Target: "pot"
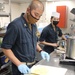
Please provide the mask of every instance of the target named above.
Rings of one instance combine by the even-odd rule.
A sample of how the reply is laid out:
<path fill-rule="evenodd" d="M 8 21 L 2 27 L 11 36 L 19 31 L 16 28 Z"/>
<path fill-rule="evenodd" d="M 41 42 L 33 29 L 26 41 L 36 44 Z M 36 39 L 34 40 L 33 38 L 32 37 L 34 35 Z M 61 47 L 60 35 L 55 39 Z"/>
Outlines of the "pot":
<path fill-rule="evenodd" d="M 71 36 L 73 37 L 68 37 L 66 47 L 66 56 L 70 58 L 75 59 L 75 37 Z"/>

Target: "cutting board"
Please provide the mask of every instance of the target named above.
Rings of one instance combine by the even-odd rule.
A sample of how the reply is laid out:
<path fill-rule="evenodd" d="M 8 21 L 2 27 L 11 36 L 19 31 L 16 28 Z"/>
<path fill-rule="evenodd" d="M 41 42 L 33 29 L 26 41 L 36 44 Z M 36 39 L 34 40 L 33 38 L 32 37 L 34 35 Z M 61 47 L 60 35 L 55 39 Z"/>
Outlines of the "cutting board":
<path fill-rule="evenodd" d="M 39 65 L 34 65 L 31 69 L 31 73 L 35 73 L 39 75 L 65 75 L 67 70 L 66 68 L 60 68 L 51 66 Z"/>

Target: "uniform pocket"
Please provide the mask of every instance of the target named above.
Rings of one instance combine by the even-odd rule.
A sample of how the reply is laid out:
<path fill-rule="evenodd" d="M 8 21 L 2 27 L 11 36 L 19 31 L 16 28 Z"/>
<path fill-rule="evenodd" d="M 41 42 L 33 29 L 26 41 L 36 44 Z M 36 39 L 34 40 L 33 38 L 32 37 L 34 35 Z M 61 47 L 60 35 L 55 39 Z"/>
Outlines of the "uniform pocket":
<path fill-rule="evenodd" d="M 27 56 L 29 51 L 27 50 L 29 50 L 29 46 L 27 41 L 26 40 L 22 40 L 22 52 Z"/>
<path fill-rule="evenodd" d="M 27 40 L 23 39 L 22 40 L 23 45 L 25 43 L 27 43 Z"/>

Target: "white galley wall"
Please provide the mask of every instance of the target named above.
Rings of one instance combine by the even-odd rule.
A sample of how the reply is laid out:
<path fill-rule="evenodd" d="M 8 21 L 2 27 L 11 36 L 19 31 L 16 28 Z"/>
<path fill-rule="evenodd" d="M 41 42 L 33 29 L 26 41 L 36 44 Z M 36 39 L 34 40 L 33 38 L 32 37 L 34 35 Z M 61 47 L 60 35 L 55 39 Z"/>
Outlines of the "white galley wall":
<path fill-rule="evenodd" d="M 20 4 L 16 3 L 11 3 L 11 20 L 13 20 L 21 15 L 20 11 L 21 9 Z"/>
<path fill-rule="evenodd" d="M 10 17 L 8 16 L 0 16 L 0 28 L 5 27 L 3 26 L 7 26 L 10 21 Z M 4 3 L 4 10 L 0 11 L 0 14 L 2 11 L 2 15 L 4 13 L 8 15 L 9 15 L 9 7 L 7 2 L 5 5 Z"/>
<path fill-rule="evenodd" d="M 11 12 L 10 12 L 10 8 L 8 4 L 5 5 L 5 10 L 3 10 L 7 13 L 11 13 L 10 14 L 9 17 L 0 17 L 0 27 L 2 27 L 7 26 L 10 22 L 11 21 L 20 16 L 20 4 L 15 3 L 11 3 Z M 10 16 L 11 16 L 11 17 L 10 18 Z"/>
<path fill-rule="evenodd" d="M 75 15 L 70 12 L 74 7 L 75 9 L 75 1 L 66 0 L 64 1 L 59 1 L 55 2 L 57 1 L 53 2 L 46 2 L 46 16 L 47 22 L 50 22 L 50 17 L 52 12 L 56 11 L 56 6 L 61 6 L 65 5 L 67 7 L 67 11 L 66 13 L 67 19 L 66 17 L 67 21 L 67 28 L 62 28 L 62 30 L 65 34 L 66 33 L 70 32 L 70 27 L 72 24 L 75 25 L 75 21 L 72 20 L 75 18 Z"/>

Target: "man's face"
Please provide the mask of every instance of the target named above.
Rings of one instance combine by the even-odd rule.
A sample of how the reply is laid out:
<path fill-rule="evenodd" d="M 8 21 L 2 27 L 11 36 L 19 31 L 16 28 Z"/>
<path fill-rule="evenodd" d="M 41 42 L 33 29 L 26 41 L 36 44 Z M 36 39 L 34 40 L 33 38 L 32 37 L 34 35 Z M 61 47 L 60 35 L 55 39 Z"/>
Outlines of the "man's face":
<path fill-rule="evenodd" d="M 42 15 L 43 11 L 38 8 L 36 8 L 36 9 L 31 11 L 31 15 L 36 19 L 39 20 Z"/>
<path fill-rule="evenodd" d="M 38 8 L 30 10 L 29 11 L 27 17 L 28 20 L 30 24 L 34 24 L 35 23 L 39 20 L 42 15 L 43 11 Z"/>

